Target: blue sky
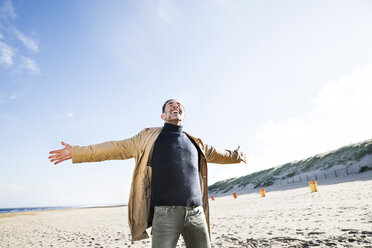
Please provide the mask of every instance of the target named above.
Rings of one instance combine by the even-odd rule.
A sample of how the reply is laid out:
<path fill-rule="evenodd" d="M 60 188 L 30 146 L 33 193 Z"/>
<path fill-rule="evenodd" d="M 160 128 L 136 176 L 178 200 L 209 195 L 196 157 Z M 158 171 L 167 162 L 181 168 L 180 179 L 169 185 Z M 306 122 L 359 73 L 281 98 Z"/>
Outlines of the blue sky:
<path fill-rule="evenodd" d="M 209 184 L 224 179 L 242 175 L 320 153 L 372 137 L 372 97 L 372 3 L 368 1 L 236 1 L 213 0 L 173 1 L 162 0 L 146 1 L 52 1 L 0 0 L 0 185 L 0 207 L 127 203 L 134 161 L 110 161 L 88 164 L 72 164 L 68 161 L 54 167 L 47 159 L 49 151 L 59 148 L 62 140 L 74 145 L 86 145 L 131 137 L 145 127 L 163 125 L 160 118 L 162 102 L 170 98 L 179 98 L 186 107 L 185 130 L 210 144 L 220 148 L 235 149 L 239 144 L 248 156 L 248 165 L 209 165 Z"/>

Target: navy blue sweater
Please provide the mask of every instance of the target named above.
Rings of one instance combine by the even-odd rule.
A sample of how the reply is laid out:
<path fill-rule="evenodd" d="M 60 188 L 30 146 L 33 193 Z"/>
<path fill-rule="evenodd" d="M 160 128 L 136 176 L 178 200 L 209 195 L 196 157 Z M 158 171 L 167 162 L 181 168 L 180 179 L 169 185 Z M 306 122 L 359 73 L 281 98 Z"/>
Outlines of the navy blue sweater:
<path fill-rule="evenodd" d="M 201 189 L 200 185 L 198 168 L 199 162 L 199 154 L 197 148 L 187 135 L 183 131 L 183 127 L 166 123 L 155 143 L 151 162 L 152 170 L 151 197 L 151 206 L 198 206 L 202 205 Z"/>

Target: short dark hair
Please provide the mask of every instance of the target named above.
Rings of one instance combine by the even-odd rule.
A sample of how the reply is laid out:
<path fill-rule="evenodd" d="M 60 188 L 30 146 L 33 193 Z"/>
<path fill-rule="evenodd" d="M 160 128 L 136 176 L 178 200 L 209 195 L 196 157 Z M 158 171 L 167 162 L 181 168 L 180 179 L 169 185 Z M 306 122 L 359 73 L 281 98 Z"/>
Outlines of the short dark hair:
<path fill-rule="evenodd" d="M 163 104 L 162 109 L 162 113 L 166 112 L 165 111 L 165 108 L 167 104 L 171 101 L 175 100 L 177 99 L 170 99 L 168 100 Z"/>

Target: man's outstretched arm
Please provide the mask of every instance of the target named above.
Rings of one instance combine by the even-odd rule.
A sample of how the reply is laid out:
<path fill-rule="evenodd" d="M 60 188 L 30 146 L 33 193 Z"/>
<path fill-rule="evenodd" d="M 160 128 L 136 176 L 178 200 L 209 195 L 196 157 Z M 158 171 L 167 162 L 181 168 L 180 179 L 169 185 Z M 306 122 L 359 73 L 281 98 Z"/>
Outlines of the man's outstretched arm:
<path fill-rule="evenodd" d="M 62 149 L 52 151 L 48 154 L 54 154 L 50 156 L 47 158 L 51 160 L 49 161 L 55 164 L 55 165 L 59 163 L 72 158 L 71 145 L 62 141 L 61 144 L 66 147 Z"/>
<path fill-rule="evenodd" d="M 144 130 L 136 135 L 130 138 L 118 141 L 113 141 L 105 142 L 93 145 L 85 146 L 72 146 L 64 142 L 61 142 L 65 148 L 58 150 L 51 151 L 52 156 L 49 156 L 50 161 L 56 164 L 72 158 L 72 163 L 93 162 L 97 162 L 107 160 L 121 160 L 135 157 L 136 153 L 138 152 L 144 139 L 143 137 L 146 130 Z"/>
<path fill-rule="evenodd" d="M 246 164 L 247 162 L 247 158 L 246 154 L 240 151 L 240 146 L 238 146 L 238 148 L 234 150 L 230 150 L 218 149 L 212 146 L 206 145 L 204 146 L 205 150 L 204 149 L 205 153 L 207 161 L 207 162 L 211 163 L 226 164 L 234 163 L 238 163 L 242 162 Z"/>

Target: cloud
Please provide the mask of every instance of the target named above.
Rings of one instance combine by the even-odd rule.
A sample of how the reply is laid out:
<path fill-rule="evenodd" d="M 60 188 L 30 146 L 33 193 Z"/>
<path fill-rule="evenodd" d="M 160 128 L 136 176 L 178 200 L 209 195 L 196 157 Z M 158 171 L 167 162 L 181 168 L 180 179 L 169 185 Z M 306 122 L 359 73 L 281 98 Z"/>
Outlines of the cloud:
<path fill-rule="evenodd" d="M 177 9 L 172 3 L 173 2 L 163 1 L 159 1 L 159 2 L 156 7 L 156 14 L 159 19 L 163 22 L 170 26 L 174 26 L 176 19 L 178 19 L 180 15 Z"/>
<path fill-rule="evenodd" d="M 71 112 L 67 112 L 66 114 L 62 114 L 54 115 L 58 118 L 74 118 L 75 116 L 75 114 Z"/>
<path fill-rule="evenodd" d="M 19 40 L 29 49 L 34 53 L 37 53 L 39 50 L 39 48 L 37 44 L 34 40 L 29 37 L 28 37 L 16 29 L 14 29 L 14 33 Z"/>
<path fill-rule="evenodd" d="M 157 14 L 159 18 L 163 21 L 168 24 L 172 24 L 173 22 L 168 9 L 162 6 L 159 6 L 157 10 Z"/>
<path fill-rule="evenodd" d="M 74 113 L 68 112 L 65 116 L 68 118 L 73 118 L 74 117 Z"/>
<path fill-rule="evenodd" d="M 13 19 L 14 18 L 16 18 L 16 14 L 15 14 L 13 6 L 11 1 L 9 0 L 3 0 L 1 4 L 0 5 L 0 18 L 5 19 L 7 19 L 9 17 Z"/>
<path fill-rule="evenodd" d="M 313 107 L 311 111 L 295 117 L 282 121 L 269 120 L 260 127 L 255 136 L 257 145 L 259 149 L 257 156 L 261 158 L 261 164 L 273 166 L 278 165 L 298 159 L 302 159 L 346 145 L 372 138 L 372 117 L 371 113 L 372 105 L 372 97 L 369 96 L 372 91 L 372 64 L 361 68 L 357 68 L 349 75 L 347 75 L 334 82 L 327 83 L 320 88 L 317 94 L 312 100 Z"/>
<path fill-rule="evenodd" d="M 8 102 L 10 100 L 15 100 L 19 98 L 17 94 L 13 93 L 9 95 L 0 95 L 0 104 L 2 104 Z M 3 115 L 3 119 L 6 119 L 8 118 L 4 118 L 4 117 Z"/>
<path fill-rule="evenodd" d="M 27 57 L 21 56 L 21 61 L 16 71 L 18 72 L 27 71 L 31 74 L 39 74 L 40 72 L 40 70 L 35 60 Z"/>
<path fill-rule="evenodd" d="M 0 116 L 0 119 L 5 121 L 7 122 L 19 124 L 23 123 L 23 120 L 14 115 L 2 115 L 4 116 Z"/>
<path fill-rule="evenodd" d="M 351 75 L 346 76 L 342 78 L 338 81 L 329 83 L 323 86 L 319 91 L 317 96 L 313 99 L 313 103 L 318 106 L 318 111 L 328 111 L 340 109 L 351 109 L 360 108 L 371 107 L 372 101 L 371 93 L 372 91 L 372 65 L 369 65 L 363 68 L 358 68 L 353 71 Z"/>
<path fill-rule="evenodd" d="M 22 187 L 18 185 L 14 184 L 0 184 L 0 193 L 4 193 L 2 192 L 8 193 L 16 191 L 22 190 Z"/>
<path fill-rule="evenodd" d="M 13 72 L 18 73 L 26 72 L 32 75 L 38 74 L 40 73 L 40 69 L 36 62 L 36 60 L 25 55 L 24 56 L 22 47 L 17 47 L 20 45 L 11 43 L 12 42 L 18 39 L 22 44 L 26 48 L 34 54 L 39 53 L 39 47 L 37 43 L 33 38 L 29 37 L 19 30 L 12 24 L 13 20 L 16 16 L 11 0 L 4 0 L 0 2 L 0 28 L 2 32 L 0 34 L 0 66 L 8 69 Z"/>
<path fill-rule="evenodd" d="M 8 67 L 12 66 L 14 62 L 13 63 L 13 58 L 15 54 L 15 50 L 14 49 L 3 42 L 0 41 L 0 66 L 3 65 L 4 65 L 7 67 Z"/>

